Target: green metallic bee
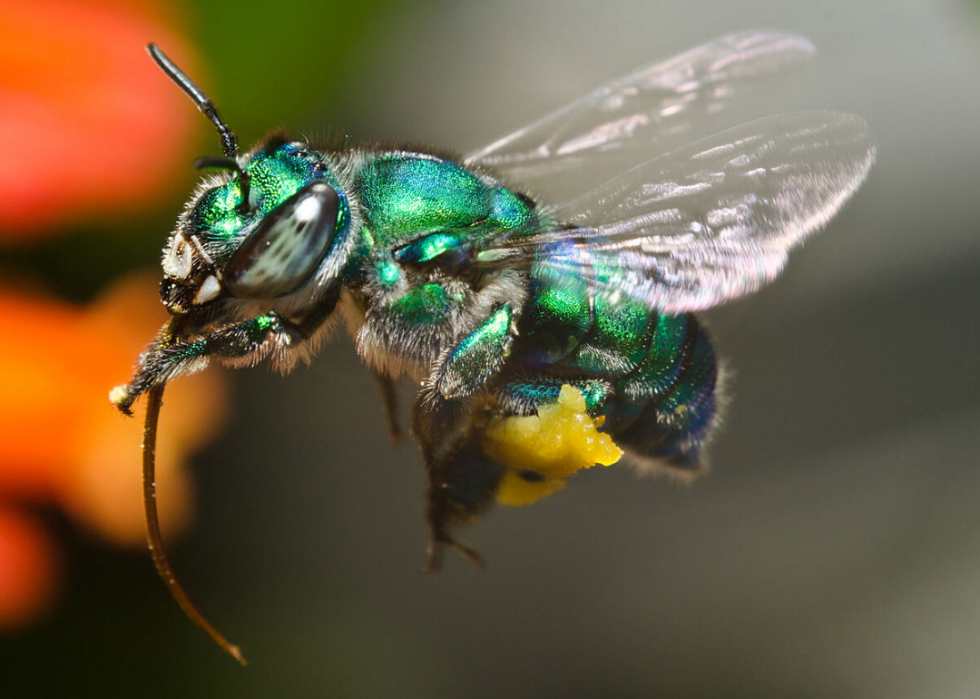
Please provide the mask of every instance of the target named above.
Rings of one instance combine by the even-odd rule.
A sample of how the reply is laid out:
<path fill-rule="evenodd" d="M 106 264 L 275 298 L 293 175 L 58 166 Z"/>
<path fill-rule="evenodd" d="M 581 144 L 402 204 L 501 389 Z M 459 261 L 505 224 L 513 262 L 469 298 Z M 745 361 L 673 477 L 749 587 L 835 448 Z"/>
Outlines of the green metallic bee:
<path fill-rule="evenodd" d="M 435 570 L 447 545 L 479 563 L 478 554 L 453 538 L 453 525 L 473 519 L 495 501 L 531 502 L 557 489 L 575 468 L 625 458 L 641 467 L 689 477 L 701 468 L 703 447 L 716 421 L 718 368 L 709 335 L 693 313 L 753 292 L 779 275 L 790 250 L 829 220 L 862 183 L 875 157 L 874 140 L 863 118 L 830 110 L 765 117 L 727 130 L 734 110 L 751 105 L 752 86 L 813 56 L 810 41 L 787 33 L 755 32 L 729 35 L 605 85 L 551 115 L 464 158 L 434 151 L 372 147 L 332 150 L 273 134 L 244 155 L 206 95 L 153 44 L 149 54 L 217 127 L 224 156 L 198 159 L 197 166 L 221 171 L 205 179 L 179 218 L 163 257 L 162 300 L 173 317 L 142 355 L 132 383 L 113 390 L 112 402 L 126 414 L 139 396 L 149 392 L 144 462 L 151 545 L 161 572 L 183 608 L 234 656 L 241 657 L 194 609 L 169 571 L 156 524 L 152 469 L 156 420 L 165 383 L 216 361 L 231 367 L 252 366 L 266 359 L 283 373 L 312 356 L 334 318 L 343 315 L 354 336 L 358 354 L 380 379 L 391 435 L 398 437 L 394 382 L 403 378 L 419 383 L 410 418 L 427 473 L 428 569 Z M 566 452 L 548 452 L 576 429 L 585 435 Z M 575 196 L 553 194 L 562 188 L 580 188 Z M 592 450 L 599 442 L 609 448 L 602 457 Z"/>

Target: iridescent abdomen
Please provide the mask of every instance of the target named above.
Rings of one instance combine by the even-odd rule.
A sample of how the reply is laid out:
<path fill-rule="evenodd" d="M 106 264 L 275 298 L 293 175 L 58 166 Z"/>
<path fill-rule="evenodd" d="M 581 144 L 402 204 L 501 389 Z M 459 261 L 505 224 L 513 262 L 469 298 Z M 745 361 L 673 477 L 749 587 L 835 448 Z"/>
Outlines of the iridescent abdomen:
<path fill-rule="evenodd" d="M 535 280 L 522 317 L 519 336 L 514 349 L 514 360 L 540 375 L 537 400 L 548 403 L 555 399 L 562 383 L 571 383 L 585 390 L 591 413 L 605 417 L 605 428 L 621 446 L 640 456 L 661 460 L 679 468 L 697 468 L 699 452 L 716 416 L 717 364 L 709 336 L 693 314 L 674 316 L 657 314 L 626 298 L 613 302 L 578 290 L 575 286 L 562 287 Z M 513 383 L 510 390 L 527 394 L 534 391 L 531 379 Z"/>

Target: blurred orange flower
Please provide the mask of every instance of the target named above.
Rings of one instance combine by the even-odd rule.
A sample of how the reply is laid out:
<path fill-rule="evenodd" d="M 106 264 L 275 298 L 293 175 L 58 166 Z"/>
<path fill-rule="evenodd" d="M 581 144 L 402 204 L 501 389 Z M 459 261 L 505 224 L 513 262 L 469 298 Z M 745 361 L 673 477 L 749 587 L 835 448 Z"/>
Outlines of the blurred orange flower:
<path fill-rule="evenodd" d="M 159 42 L 183 67 L 194 68 L 177 36 L 152 14 L 160 12 L 148 3 L 101 0 L 4 0 L 0 18 L 0 177 L 0 230 L 6 240 L 21 240 L 52 232 L 58 224 L 71 220 L 117 217 L 145 204 L 183 162 L 173 154 L 188 142 L 198 120 L 186 99 L 146 56 L 143 48 L 149 40 Z"/>
<path fill-rule="evenodd" d="M 23 511 L 7 506 L 0 505 L 0 628 L 19 626 L 31 621 L 47 608 L 56 591 L 59 565 L 57 558 L 57 549 L 49 534 L 35 517 Z"/>
<path fill-rule="evenodd" d="M 30 241 L 54 232 L 62 224 L 124 216 L 153 202 L 183 161 L 174 153 L 189 145 L 193 130 L 204 127 L 185 98 L 144 53 L 146 42 L 157 41 L 183 66 L 194 66 L 160 8 L 150 0 L 3 0 L 0 18 L 0 238 L 4 242 Z M 26 624 L 48 609 L 57 593 L 60 566 L 57 547 L 34 506 L 59 507 L 85 528 L 119 545 L 144 545 L 140 457 L 143 420 L 123 417 L 108 404 L 107 390 L 129 379 L 138 354 L 166 319 L 151 278 L 127 278 L 86 308 L 20 289 L 0 287 L 0 521 L 0 628 Z M 210 372 L 172 386 L 161 421 L 158 450 L 158 472 L 162 525 L 171 534 L 187 523 L 191 508 L 190 485 L 181 464 L 218 428 L 223 413 L 224 387 L 221 375 Z"/>
<path fill-rule="evenodd" d="M 4 389 L 0 394 L 0 563 L 0 626 L 24 622 L 43 610 L 51 598 L 57 569 L 54 547 L 39 522 L 25 515 L 23 505 L 32 502 L 58 505 L 83 526 L 120 545 L 144 545 L 140 458 L 142 420 L 125 418 L 108 405 L 107 389 L 129 379 L 136 356 L 167 316 L 157 299 L 152 278 L 133 276 L 118 283 L 87 309 L 0 288 L 0 367 Z M 158 480 L 164 530 L 173 532 L 186 522 L 190 511 L 190 487 L 182 465 L 188 455 L 217 431 L 223 414 L 224 386 L 220 373 L 209 372 L 175 383 L 167 394 L 168 409 L 162 413 L 158 450 Z"/>

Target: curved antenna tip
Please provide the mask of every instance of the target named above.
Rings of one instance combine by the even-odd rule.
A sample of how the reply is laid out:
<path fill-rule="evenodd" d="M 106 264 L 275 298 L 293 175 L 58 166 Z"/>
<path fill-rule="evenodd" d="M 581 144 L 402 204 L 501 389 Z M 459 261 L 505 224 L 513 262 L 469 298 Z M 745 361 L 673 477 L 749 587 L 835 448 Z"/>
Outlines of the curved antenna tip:
<path fill-rule="evenodd" d="M 238 155 L 237 141 L 234 133 L 221 118 L 216 108 L 201 88 L 164 53 L 154 42 L 147 43 L 146 49 L 151 58 L 165 74 L 187 94 L 198 108 L 215 126 L 222 144 L 222 151 L 225 157 L 236 159 Z"/>

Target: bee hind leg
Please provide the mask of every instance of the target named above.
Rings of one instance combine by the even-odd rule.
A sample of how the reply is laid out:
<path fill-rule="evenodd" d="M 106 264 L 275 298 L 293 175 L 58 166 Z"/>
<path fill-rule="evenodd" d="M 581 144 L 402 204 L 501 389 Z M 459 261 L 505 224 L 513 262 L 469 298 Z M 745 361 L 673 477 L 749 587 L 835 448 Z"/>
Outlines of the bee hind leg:
<path fill-rule="evenodd" d="M 430 534 L 430 542 L 427 553 L 429 558 L 420 571 L 424 573 L 431 573 L 438 572 L 441 567 L 443 548 L 448 547 L 458 552 L 466 558 L 478 569 L 482 569 L 485 565 L 482 556 L 472 548 L 460 542 L 446 533 Z"/>
<path fill-rule="evenodd" d="M 428 561 L 423 570 L 429 572 L 439 569 L 443 549 L 447 547 L 457 551 L 477 567 L 482 567 L 482 559 L 476 551 L 455 539 L 450 531 L 453 526 L 473 520 L 491 503 L 502 476 L 502 468 L 485 457 L 480 442 L 480 393 L 499 372 L 508 354 L 516 332 L 515 323 L 516 314 L 511 303 L 494 305 L 484 322 L 441 356 L 432 369 L 430 377 L 418 394 L 412 408 L 411 425 L 413 434 L 418 441 L 426 471 L 426 520 L 429 531 Z"/>
<path fill-rule="evenodd" d="M 425 517 L 429 535 L 428 558 L 421 572 L 432 573 L 441 567 L 443 549 L 448 547 L 460 553 L 478 568 L 482 568 L 482 558 L 474 549 L 458 541 L 450 532 L 453 525 L 470 517 L 466 503 L 461 501 L 454 487 L 461 462 L 458 444 L 464 439 L 463 434 L 466 428 L 468 400 L 450 400 L 424 388 L 414 401 L 411 418 L 412 431 L 418 442 L 426 471 L 425 499 L 426 503 Z"/>

